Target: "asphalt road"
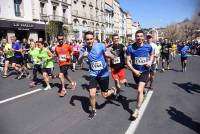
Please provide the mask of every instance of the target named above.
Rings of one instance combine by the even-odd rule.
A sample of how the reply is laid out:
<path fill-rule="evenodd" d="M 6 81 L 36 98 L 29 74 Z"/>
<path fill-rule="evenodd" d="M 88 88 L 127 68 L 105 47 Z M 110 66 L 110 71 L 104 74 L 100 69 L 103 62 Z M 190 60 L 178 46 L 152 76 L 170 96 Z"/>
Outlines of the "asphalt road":
<path fill-rule="evenodd" d="M 129 87 L 124 87 L 125 92 L 123 94 L 127 99 L 123 101 L 106 101 L 100 96 L 97 97 L 97 115 L 94 120 L 88 120 L 87 118 L 89 111 L 89 107 L 88 92 L 86 88 L 88 83 L 88 72 L 83 70 L 79 70 L 75 72 L 70 72 L 70 76 L 77 81 L 77 89 L 74 91 L 69 90 L 67 95 L 63 98 L 58 97 L 59 84 L 59 80 L 53 80 L 52 83 L 54 87 L 49 91 L 44 91 L 42 90 L 38 92 L 0 104 L 0 134 L 80 134 L 78 133 L 87 134 L 124 134 L 128 128 L 131 122 L 129 119 L 130 115 L 135 107 L 137 91 L 134 88 L 134 82 L 131 74 L 127 69 L 127 78 L 130 84 Z M 200 73 L 199 69 L 200 63 L 200 57 L 190 57 L 188 68 L 188 72 L 184 73 L 180 72 L 179 58 L 178 60 L 172 62 L 172 67 L 175 68 L 164 73 L 157 73 L 157 77 L 155 83 L 155 89 L 146 110 L 136 131 L 136 134 L 169 134 L 167 133 L 175 134 L 179 133 L 186 134 L 191 134 L 200 133 L 199 129 L 200 127 L 200 115 L 199 117 L 200 107 L 199 99 L 200 91 L 200 81 L 199 77 Z M 14 74 L 5 79 L 0 78 L 0 101 L 37 89 L 42 89 L 42 84 L 33 89 L 29 88 L 29 79 L 16 80 Z M 110 87 L 114 85 L 110 78 Z M 57 68 L 55 72 L 59 72 Z"/>

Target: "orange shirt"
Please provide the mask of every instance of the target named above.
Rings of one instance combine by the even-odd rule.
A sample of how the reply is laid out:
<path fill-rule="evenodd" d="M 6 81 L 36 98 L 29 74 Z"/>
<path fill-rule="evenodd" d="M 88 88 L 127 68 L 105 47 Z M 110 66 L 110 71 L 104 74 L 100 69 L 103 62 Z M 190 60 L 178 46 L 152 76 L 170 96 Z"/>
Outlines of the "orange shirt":
<path fill-rule="evenodd" d="M 69 58 L 71 53 L 72 53 L 72 47 L 71 46 L 67 44 L 63 44 L 61 47 L 61 45 L 57 45 L 55 49 L 56 54 L 58 55 L 59 61 L 59 66 L 67 65 L 71 63 L 71 58 Z"/>

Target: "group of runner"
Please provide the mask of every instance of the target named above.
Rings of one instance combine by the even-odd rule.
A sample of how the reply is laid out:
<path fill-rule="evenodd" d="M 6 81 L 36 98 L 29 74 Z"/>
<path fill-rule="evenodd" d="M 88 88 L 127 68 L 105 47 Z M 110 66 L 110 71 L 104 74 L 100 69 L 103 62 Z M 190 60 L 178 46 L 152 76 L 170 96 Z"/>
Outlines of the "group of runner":
<path fill-rule="evenodd" d="M 127 86 L 126 71 L 127 66 L 132 73 L 134 80 L 137 86 L 137 103 L 136 108 L 131 116 L 134 120 L 137 118 L 142 104 L 144 100 L 144 95 L 145 87 L 147 87 L 151 90 L 153 90 L 153 82 L 155 78 L 155 73 L 158 68 L 160 53 L 162 58 L 162 70 L 165 71 L 164 64 L 167 60 L 167 69 L 169 69 L 169 55 L 171 46 L 167 41 L 167 40 L 160 45 L 153 44 L 153 38 L 150 34 L 145 38 L 144 32 L 142 30 L 138 30 L 135 35 L 135 42 L 127 46 L 119 43 L 119 37 L 116 33 L 112 37 L 112 44 L 108 40 L 107 44 L 95 42 L 94 33 L 90 31 L 86 32 L 84 37 L 85 43 L 81 48 L 76 42 L 72 45 L 64 42 L 64 35 L 60 33 L 57 37 L 57 43 L 50 50 L 47 44 L 42 41 L 30 42 L 30 46 L 26 45 L 27 41 L 25 39 L 23 48 L 13 35 L 12 39 L 12 44 L 7 43 L 5 39 L 3 43 L 4 46 L 2 50 L 5 56 L 5 62 L 3 74 L 3 77 L 8 77 L 8 68 L 10 63 L 12 63 L 12 67 L 17 73 L 17 78 L 20 79 L 23 75 L 30 76 L 28 69 L 29 67 L 28 63 L 32 60 L 33 68 L 32 72 L 33 78 L 30 84 L 31 87 L 35 87 L 38 83 L 37 72 L 41 73 L 46 86 L 43 90 L 48 90 L 52 88 L 48 81 L 54 78 L 60 78 L 61 88 L 58 96 L 62 97 L 66 95 L 65 83 L 65 79 L 71 84 L 71 88 L 73 91 L 76 87 L 76 82 L 69 75 L 68 71 L 71 67 L 71 61 L 73 61 L 72 71 L 75 71 L 77 62 L 81 63 L 85 60 L 89 67 L 89 96 L 91 109 L 91 113 L 89 115 L 89 119 L 93 119 L 96 114 L 96 97 L 97 87 L 101 88 L 101 95 L 108 100 L 113 95 L 115 99 L 119 99 L 123 90 L 121 85 Z M 186 72 L 186 64 L 189 48 L 184 45 L 180 47 L 182 70 Z M 57 60 L 60 68 L 60 72 L 57 76 L 53 74 L 55 56 Z M 115 87 L 109 88 L 109 78 L 110 72 L 115 83 Z M 146 38 L 147 42 L 144 42 Z"/>

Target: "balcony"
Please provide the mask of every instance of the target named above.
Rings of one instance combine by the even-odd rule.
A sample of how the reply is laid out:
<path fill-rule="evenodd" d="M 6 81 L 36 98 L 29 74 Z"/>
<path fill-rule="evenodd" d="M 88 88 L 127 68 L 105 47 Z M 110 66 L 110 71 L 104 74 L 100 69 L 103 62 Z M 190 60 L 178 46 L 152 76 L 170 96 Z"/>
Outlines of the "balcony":
<path fill-rule="evenodd" d="M 86 0 L 81 0 L 81 3 L 86 5 Z"/>
<path fill-rule="evenodd" d="M 47 16 L 47 14 L 40 14 L 40 21 L 46 22 L 50 21 L 54 21 L 63 22 L 64 24 L 68 24 L 68 19 L 65 17 L 64 16 L 52 15 Z"/>
<path fill-rule="evenodd" d="M 72 10 L 72 15 L 74 16 L 78 16 L 78 10 Z"/>

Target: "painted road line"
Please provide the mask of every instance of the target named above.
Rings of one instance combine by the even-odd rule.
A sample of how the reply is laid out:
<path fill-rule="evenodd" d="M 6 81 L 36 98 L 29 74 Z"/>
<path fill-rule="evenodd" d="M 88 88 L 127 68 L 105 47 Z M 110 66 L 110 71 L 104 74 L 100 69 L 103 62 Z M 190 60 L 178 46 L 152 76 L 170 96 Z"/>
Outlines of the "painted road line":
<path fill-rule="evenodd" d="M 125 133 L 126 134 L 134 134 L 139 124 L 141 119 L 148 104 L 153 93 L 153 91 L 149 91 L 147 94 L 146 98 L 142 105 L 140 109 L 138 118 L 134 121 L 131 122 L 129 127 Z"/>
<path fill-rule="evenodd" d="M 31 91 L 20 95 L 9 98 L 4 100 L 0 101 L 0 105 L 1 104 L 14 100 L 28 95 L 33 94 L 42 90 L 43 89 L 37 89 L 32 91 Z"/>

